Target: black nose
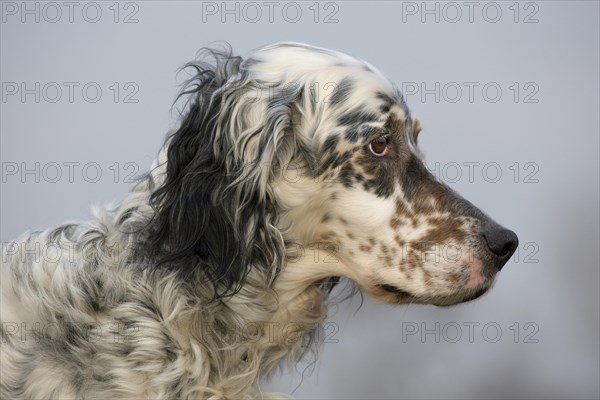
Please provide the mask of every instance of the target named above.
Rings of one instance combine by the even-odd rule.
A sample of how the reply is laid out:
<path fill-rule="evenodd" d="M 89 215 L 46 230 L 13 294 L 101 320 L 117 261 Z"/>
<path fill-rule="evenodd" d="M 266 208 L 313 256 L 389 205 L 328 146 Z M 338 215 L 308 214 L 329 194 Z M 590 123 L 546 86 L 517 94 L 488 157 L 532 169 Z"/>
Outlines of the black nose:
<path fill-rule="evenodd" d="M 518 246 L 518 236 L 512 231 L 498 226 L 494 226 L 482 232 L 482 234 L 488 247 L 491 251 L 494 254 L 498 257 L 496 265 L 499 271 L 513 254 Z"/>

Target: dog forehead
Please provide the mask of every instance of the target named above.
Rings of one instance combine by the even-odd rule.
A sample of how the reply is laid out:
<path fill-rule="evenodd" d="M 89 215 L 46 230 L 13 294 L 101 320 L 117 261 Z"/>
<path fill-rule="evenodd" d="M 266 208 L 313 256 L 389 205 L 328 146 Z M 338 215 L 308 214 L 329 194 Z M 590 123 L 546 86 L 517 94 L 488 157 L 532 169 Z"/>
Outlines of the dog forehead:
<path fill-rule="evenodd" d="M 311 93 L 310 98 L 321 114 L 318 128 L 306 127 L 306 136 L 315 138 L 322 146 L 326 139 L 343 129 L 342 137 L 357 138 L 359 129 L 366 132 L 368 127 L 382 127 L 391 119 L 396 120 L 396 126 L 402 126 L 406 123 L 410 124 L 411 118 L 410 112 L 398 88 L 376 68 L 364 61 L 341 52 L 295 42 L 279 42 L 257 49 L 242 63 L 241 68 L 258 81 L 284 86 L 288 83 L 298 84 L 304 87 L 304 93 Z M 403 130 L 408 132 L 410 128 Z"/>

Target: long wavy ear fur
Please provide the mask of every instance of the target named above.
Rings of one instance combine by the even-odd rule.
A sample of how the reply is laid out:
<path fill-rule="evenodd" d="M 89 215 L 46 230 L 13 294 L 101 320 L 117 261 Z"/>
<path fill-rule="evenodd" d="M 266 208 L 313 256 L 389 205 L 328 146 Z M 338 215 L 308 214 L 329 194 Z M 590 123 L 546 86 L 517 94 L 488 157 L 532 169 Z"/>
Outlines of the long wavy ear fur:
<path fill-rule="evenodd" d="M 295 152 L 295 142 L 290 130 L 292 109 L 300 90 L 280 96 L 265 88 L 280 85 L 276 83 L 255 83 L 241 65 L 243 59 L 232 55 L 228 45 L 226 50 L 204 49 L 201 53 L 203 59 L 185 66 L 195 70 L 195 75 L 186 85 L 181 95 L 188 95 L 187 111 L 179 128 L 168 140 L 166 176 L 163 184 L 151 194 L 151 204 L 155 210 L 146 247 L 155 259 L 157 268 L 175 271 L 186 279 L 200 271 L 216 282 L 215 289 L 218 296 L 234 293 L 240 288 L 251 267 L 264 268 L 269 277 L 273 278 L 285 260 L 285 248 L 282 236 L 276 226 L 277 208 L 269 182 L 275 166 L 289 161 Z"/>

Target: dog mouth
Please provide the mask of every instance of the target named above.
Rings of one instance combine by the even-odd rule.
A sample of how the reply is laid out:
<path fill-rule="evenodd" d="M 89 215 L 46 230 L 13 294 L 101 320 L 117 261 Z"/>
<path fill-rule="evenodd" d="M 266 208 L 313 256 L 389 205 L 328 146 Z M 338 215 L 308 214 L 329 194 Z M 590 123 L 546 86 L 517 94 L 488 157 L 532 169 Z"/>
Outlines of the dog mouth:
<path fill-rule="evenodd" d="M 462 293 L 454 296 L 448 297 L 440 297 L 427 303 L 442 307 L 446 307 L 468 302 L 475 300 L 487 293 L 490 287 L 484 287 L 473 291 L 473 290 L 468 291 L 466 294 Z"/>
<path fill-rule="evenodd" d="M 408 292 L 398 288 L 392 285 L 386 284 L 378 284 L 377 287 L 384 290 L 385 291 L 399 296 L 406 297 L 413 297 L 413 295 L 412 294 Z"/>
<path fill-rule="evenodd" d="M 387 284 L 377 284 L 374 286 L 378 289 L 374 296 L 384 302 L 394 304 L 405 304 L 417 302 L 417 297 L 411 293 L 405 290 L 399 288 L 393 285 Z"/>
<path fill-rule="evenodd" d="M 482 287 L 475 290 L 470 290 L 466 292 L 463 292 L 448 296 L 446 295 L 418 296 L 389 284 L 376 284 L 377 288 L 394 295 L 399 302 L 404 302 L 409 301 L 416 304 L 429 304 L 442 307 L 450 306 L 475 300 L 483 295 L 488 291 L 489 287 Z"/>

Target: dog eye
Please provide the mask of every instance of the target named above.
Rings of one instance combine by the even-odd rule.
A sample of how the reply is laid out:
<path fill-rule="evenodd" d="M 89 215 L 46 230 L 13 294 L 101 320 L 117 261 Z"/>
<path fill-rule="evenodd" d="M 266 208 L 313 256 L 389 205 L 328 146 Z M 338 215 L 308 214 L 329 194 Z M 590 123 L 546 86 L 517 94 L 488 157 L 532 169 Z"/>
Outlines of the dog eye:
<path fill-rule="evenodd" d="M 386 155 L 388 151 L 389 143 L 389 137 L 387 136 L 382 136 L 370 142 L 369 147 L 370 151 L 375 155 L 380 157 Z"/>

